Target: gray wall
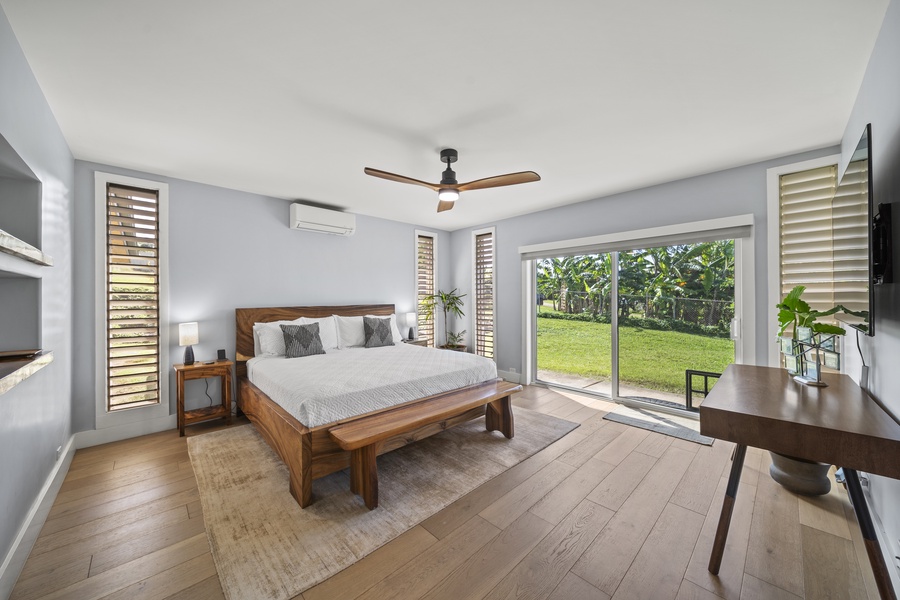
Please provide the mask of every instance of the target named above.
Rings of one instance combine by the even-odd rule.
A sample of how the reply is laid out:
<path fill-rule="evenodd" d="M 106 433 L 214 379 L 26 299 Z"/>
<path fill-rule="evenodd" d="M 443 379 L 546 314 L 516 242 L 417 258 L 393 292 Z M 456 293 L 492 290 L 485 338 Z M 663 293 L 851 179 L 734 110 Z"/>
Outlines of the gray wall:
<path fill-rule="evenodd" d="M 756 363 L 766 364 L 772 334 L 767 330 L 766 203 L 766 169 L 836 153 L 837 148 L 829 148 L 696 177 L 482 225 L 496 227 L 498 368 L 505 371 L 512 367 L 522 369 L 522 299 L 521 262 L 518 252 L 520 246 L 745 214 L 754 214 L 755 260 L 757 275 L 755 285 L 756 305 Z M 471 229 L 453 231 L 451 238 L 454 266 L 454 284 L 467 293 L 472 293 L 472 254 Z"/>
<path fill-rule="evenodd" d="M 887 11 L 853 110 L 844 135 L 842 146 L 844 161 L 848 160 L 867 122 L 872 124 L 872 169 L 875 203 L 892 203 L 894 226 L 894 281 L 900 281 L 900 179 L 900 37 L 900 1 L 893 0 Z M 875 337 L 863 339 L 863 353 L 870 366 L 870 392 L 892 411 L 896 418 L 900 415 L 900 337 L 900 282 L 876 287 L 874 329 Z M 871 494 L 874 505 L 882 520 L 893 548 L 892 556 L 900 555 L 900 481 L 872 476 Z"/>
<path fill-rule="evenodd" d="M 73 185 L 73 158 L 4 14 L 0 11 L 0 132 L 42 182 L 42 249 L 54 259 L 54 266 L 45 268 L 42 283 L 41 317 L 42 347 L 54 353 L 54 362 L 26 381 L 0 397 L 2 412 L 0 424 L 0 562 L 5 557 L 31 506 L 56 463 L 56 449 L 67 441 L 71 433 L 71 369 L 72 323 L 71 298 L 72 272 L 71 192 Z M 0 229 L 4 225 L 0 214 Z"/>
<path fill-rule="evenodd" d="M 234 309 L 239 307 L 338 304 L 393 303 L 399 312 L 415 311 L 415 225 L 358 215 L 356 235 L 344 237 L 289 230 L 289 201 L 81 161 L 75 161 L 75 333 L 83 349 L 75 358 L 74 395 L 74 427 L 76 431 L 94 429 L 95 376 L 94 221 L 94 171 L 99 171 L 169 183 L 169 216 L 170 362 L 181 362 L 184 349 L 177 347 L 177 322 L 199 321 L 200 343 L 194 347 L 196 360 L 212 359 L 220 347 L 233 359 L 235 355 Z M 438 235 L 438 275 L 441 286 L 450 281 L 449 233 L 435 231 Z M 189 409 L 206 401 L 203 382 L 193 381 L 186 388 Z M 174 405 L 174 375 L 170 373 L 170 404 Z M 211 384 L 213 399 L 219 389 Z"/>

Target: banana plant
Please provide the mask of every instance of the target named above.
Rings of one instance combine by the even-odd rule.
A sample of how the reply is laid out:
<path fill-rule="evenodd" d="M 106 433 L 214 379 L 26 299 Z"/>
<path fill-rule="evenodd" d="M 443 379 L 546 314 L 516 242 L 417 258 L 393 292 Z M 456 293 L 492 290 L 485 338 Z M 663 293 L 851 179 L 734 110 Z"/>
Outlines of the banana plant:
<path fill-rule="evenodd" d="M 778 335 L 782 336 L 787 328 L 793 325 L 792 336 L 797 338 L 797 327 L 808 327 L 815 333 L 831 335 L 845 335 L 847 330 L 836 325 L 817 322 L 818 318 L 829 316 L 841 311 L 850 312 L 840 304 L 826 311 L 815 311 L 800 297 L 806 288 L 801 285 L 793 288 L 782 301 L 775 307 L 779 309 L 778 316 L 779 328 Z"/>

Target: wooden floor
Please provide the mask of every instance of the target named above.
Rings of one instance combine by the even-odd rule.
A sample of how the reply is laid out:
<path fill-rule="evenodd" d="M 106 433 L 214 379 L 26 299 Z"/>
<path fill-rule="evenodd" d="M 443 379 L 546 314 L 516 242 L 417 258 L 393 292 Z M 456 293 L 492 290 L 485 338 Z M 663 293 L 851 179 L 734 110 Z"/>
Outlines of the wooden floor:
<path fill-rule="evenodd" d="M 842 489 L 816 499 L 797 497 L 774 483 L 768 475 L 768 454 L 750 448 L 747 457 L 720 578 L 708 575 L 706 567 L 730 463 L 731 444 L 719 442 L 707 447 L 606 421 L 601 416 L 615 405 L 531 386 L 517 396 L 514 404 L 583 423 L 579 429 L 474 491 L 339 574 L 299 596 L 302 600 L 515 598 L 584 599 L 711 599 L 878 598 L 852 510 Z M 46 523 L 13 592 L 13 599 L 52 598 L 156 598 L 211 599 L 223 596 L 205 534 L 197 487 L 184 439 L 171 431 L 78 451 Z M 203 433 L 223 425 L 201 424 L 188 428 L 188 436 Z"/>

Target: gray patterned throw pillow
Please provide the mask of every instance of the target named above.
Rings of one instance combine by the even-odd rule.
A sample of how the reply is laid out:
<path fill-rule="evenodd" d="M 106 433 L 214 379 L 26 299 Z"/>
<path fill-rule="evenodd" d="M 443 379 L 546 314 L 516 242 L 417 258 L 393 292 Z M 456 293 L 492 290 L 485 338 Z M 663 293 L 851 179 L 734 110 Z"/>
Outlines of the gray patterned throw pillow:
<path fill-rule="evenodd" d="M 280 325 L 283 332 L 285 344 L 285 354 L 286 358 L 293 358 L 302 357 L 326 353 L 323 346 L 319 333 L 319 323 L 302 325 Z"/>
<path fill-rule="evenodd" d="M 393 337 L 390 322 L 390 318 L 379 318 L 364 316 L 365 347 L 370 348 L 388 346 L 394 346 Z"/>

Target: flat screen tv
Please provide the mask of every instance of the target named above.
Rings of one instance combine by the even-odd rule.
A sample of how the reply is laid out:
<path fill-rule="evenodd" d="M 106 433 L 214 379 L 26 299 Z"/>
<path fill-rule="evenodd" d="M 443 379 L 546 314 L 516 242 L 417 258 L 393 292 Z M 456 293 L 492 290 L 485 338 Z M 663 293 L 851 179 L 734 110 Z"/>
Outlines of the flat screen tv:
<path fill-rule="evenodd" d="M 874 316 L 875 306 L 873 286 L 892 282 L 891 247 L 891 204 L 876 204 L 873 191 L 872 148 L 871 124 L 867 124 L 849 161 L 838 187 L 839 193 L 836 197 L 843 196 L 849 189 L 858 196 L 865 196 L 863 203 L 867 233 L 867 245 L 866 252 L 868 276 L 865 285 L 867 305 L 853 306 L 846 306 L 847 311 L 836 315 L 840 321 L 870 336 L 874 335 Z M 835 211 L 840 210 L 835 206 Z"/>

